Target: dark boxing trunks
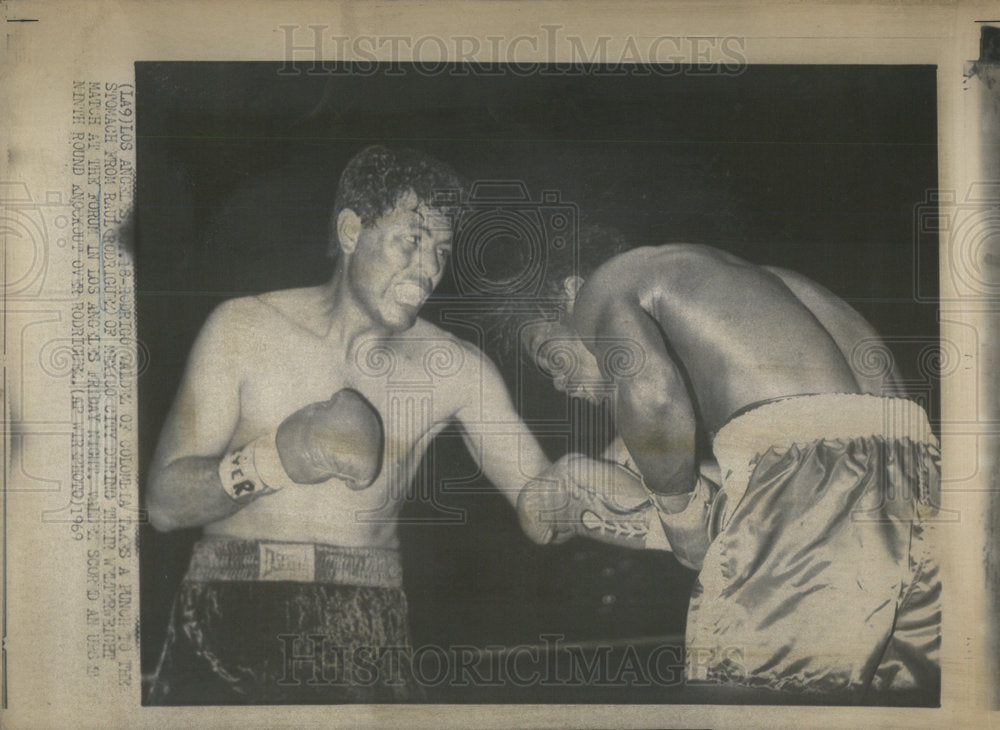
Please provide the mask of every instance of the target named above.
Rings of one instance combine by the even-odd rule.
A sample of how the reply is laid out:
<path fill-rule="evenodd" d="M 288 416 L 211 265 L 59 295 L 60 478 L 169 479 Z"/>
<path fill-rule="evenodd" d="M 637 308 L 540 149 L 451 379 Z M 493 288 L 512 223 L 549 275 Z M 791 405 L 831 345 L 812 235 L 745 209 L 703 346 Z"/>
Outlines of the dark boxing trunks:
<path fill-rule="evenodd" d="M 717 435 L 712 446 L 721 468 L 723 486 L 716 530 L 690 602 L 686 641 L 688 678 L 738 688 L 836 693 L 863 702 L 881 694 L 908 693 L 934 705 L 939 695 L 940 581 L 933 551 L 927 546 L 940 488 L 939 450 L 923 409 L 907 400 L 860 395 L 799 396 L 768 403 L 732 419 Z"/>
<path fill-rule="evenodd" d="M 173 610 L 161 659 L 146 703 L 155 705 L 364 703 L 410 701 L 421 697 L 409 667 L 410 648 L 406 598 L 402 589 L 400 559 L 396 550 L 372 548 L 346 548 L 306 543 L 279 543 L 204 537 L 197 545 Z"/>

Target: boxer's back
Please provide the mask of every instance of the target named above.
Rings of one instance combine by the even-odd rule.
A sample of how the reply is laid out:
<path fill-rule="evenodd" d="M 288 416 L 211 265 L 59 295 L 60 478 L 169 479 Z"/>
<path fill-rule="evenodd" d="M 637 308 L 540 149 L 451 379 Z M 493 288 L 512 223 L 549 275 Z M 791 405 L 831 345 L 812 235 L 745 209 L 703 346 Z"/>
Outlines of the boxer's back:
<path fill-rule="evenodd" d="M 735 412 L 748 405 L 773 398 L 807 393 L 858 392 L 858 385 L 838 345 L 813 314 L 775 274 L 726 253 L 703 246 L 682 244 L 636 249 L 611 260 L 589 279 L 580 296 L 606 300 L 631 298 L 655 320 L 693 391 L 693 399 L 704 426 L 712 433 L 722 426 Z M 596 316 L 591 321 L 605 320 L 611 337 L 614 318 Z"/>
<path fill-rule="evenodd" d="M 889 351 L 880 335 L 862 315 L 847 303 L 820 285 L 797 272 L 768 265 L 767 270 L 776 275 L 810 311 L 833 338 L 848 364 L 862 392 L 879 396 L 904 394 L 905 390 L 900 373 Z"/>

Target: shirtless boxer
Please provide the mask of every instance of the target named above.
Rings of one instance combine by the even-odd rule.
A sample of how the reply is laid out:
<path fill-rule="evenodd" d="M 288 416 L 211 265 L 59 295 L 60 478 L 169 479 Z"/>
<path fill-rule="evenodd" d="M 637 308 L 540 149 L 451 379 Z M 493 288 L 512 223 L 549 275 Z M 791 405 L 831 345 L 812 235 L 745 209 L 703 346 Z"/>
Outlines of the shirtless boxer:
<path fill-rule="evenodd" d="M 468 445 L 484 474 L 514 505 L 523 483 L 551 466 L 514 411 L 498 371 L 478 350 L 417 317 L 419 309 L 441 279 L 451 248 L 452 229 L 445 210 L 433 206 L 435 190 L 456 188 L 458 180 L 446 167 L 417 153 L 373 147 L 354 157 L 343 173 L 330 229 L 336 264 L 329 284 L 226 301 L 211 314 L 197 339 L 152 464 L 147 502 L 152 523 L 161 530 L 200 526 L 204 529 L 178 597 L 150 700 L 153 704 L 373 701 L 412 698 L 414 689 L 404 650 L 409 643 L 396 522 L 404 497 L 431 440 L 452 420 L 464 426 Z"/>
<path fill-rule="evenodd" d="M 640 498 L 648 490 L 672 549 L 684 564 L 701 571 L 690 602 L 686 636 L 688 678 L 736 688 L 834 693 L 850 699 L 887 691 L 936 692 L 939 685 L 940 587 L 935 560 L 924 541 L 925 521 L 935 508 L 940 479 L 937 442 L 921 407 L 898 396 L 898 379 L 890 369 L 867 371 L 864 348 L 880 344 L 873 330 L 853 309 L 806 278 L 787 271 L 756 266 L 710 247 L 681 244 L 635 249 L 610 259 L 585 280 L 570 276 L 563 281 L 564 316 L 557 322 L 534 323 L 521 330 L 529 354 L 569 394 L 593 397 L 596 387 L 614 387 L 619 442 L 608 454 L 634 468 L 635 478 L 616 466 L 615 495 L 603 495 L 574 485 L 577 458 L 568 456 L 521 494 L 521 522 L 539 543 L 593 533 L 599 522 L 587 514 L 593 505 L 619 504 L 622 524 L 632 523 L 640 533 L 647 519 Z M 711 440 L 721 490 L 695 462 L 696 430 L 702 429 Z M 615 351 L 626 340 L 632 348 L 630 367 L 615 366 Z"/>

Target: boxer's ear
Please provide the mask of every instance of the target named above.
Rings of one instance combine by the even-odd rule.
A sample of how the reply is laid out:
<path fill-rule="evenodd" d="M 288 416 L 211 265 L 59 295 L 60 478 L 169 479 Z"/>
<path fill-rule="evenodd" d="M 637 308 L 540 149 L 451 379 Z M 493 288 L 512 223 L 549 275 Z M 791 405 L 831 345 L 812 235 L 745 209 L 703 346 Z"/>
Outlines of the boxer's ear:
<path fill-rule="evenodd" d="M 563 292 L 567 300 L 566 308 L 568 314 L 572 313 L 577 295 L 579 290 L 584 283 L 584 279 L 578 276 L 569 276 L 563 280 Z"/>
<path fill-rule="evenodd" d="M 336 230 L 338 242 L 341 251 L 348 253 L 353 253 L 357 245 L 362 226 L 359 216 L 352 209 L 346 208 L 341 210 L 337 217 L 336 224 Z"/>

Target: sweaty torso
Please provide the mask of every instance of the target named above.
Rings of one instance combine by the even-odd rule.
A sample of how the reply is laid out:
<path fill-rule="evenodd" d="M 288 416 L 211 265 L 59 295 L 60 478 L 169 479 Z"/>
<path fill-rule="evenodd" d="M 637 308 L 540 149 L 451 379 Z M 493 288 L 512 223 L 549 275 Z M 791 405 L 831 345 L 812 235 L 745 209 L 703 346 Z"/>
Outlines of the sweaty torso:
<path fill-rule="evenodd" d="M 397 546 L 396 519 L 430 440 L 445 427 L 457 408 L 456 400 L 434 375 L 434 368 L 452 368 L 451 376 L 462 377 L 458 370 L 465 348 L 454 338 L 421 319 L 407 332 L 387 340 L 365 339 L 350 352 L 323 337 L 314 322 L 322 322 L 322 312 L 317 312 L 316 289 L 275 292 L 242 301 L 247 314 L 253 321 L 239 344 L 244 356 L 253 362 L 245 368 L 239 395 L 239 419 L 228 448 L 234 448 L 276 428 L 286 417 L 307 404 L 326 400 L 343 387 L 361 392 L 380 414 L 386 431 L 381 473 L 371 487 L 355 492 L 337 479 L 315 485 L 293 484 L 276 493 L 260 498 L 230 516 L 205 526 L 205 533 L 245 538 L 326 543 L 348 546 Z"/>
<path fill-rule="evenodd" d="M 779 397 L 811 393 L 858 392 L 857 383 L 839 347 L 815 317 L 773 273 L 721 251 L 700 246 L 683 244 L 631 250 L 597 273 L 604 279 L 606 296 L 620 296 L 625 289 L 656 322 L 692 388 L 692 400 L 705 428 L 713 434 L 737 411 L 750 404 Z"/>

